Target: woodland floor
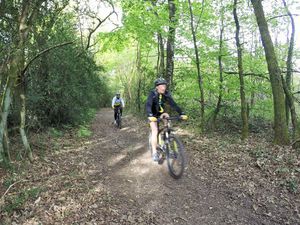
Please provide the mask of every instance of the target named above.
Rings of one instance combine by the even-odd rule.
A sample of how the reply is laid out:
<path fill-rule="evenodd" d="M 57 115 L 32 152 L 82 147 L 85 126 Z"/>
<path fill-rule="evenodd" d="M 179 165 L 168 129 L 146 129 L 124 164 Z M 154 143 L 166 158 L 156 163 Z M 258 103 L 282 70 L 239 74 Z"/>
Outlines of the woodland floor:
<path fill-rule="evenodd" d="M 123 129 L 119 130 L 112 125 L 112 113 L 110 109 L 102 109 L 96 116 L 90 128 L 94 134 L 87 138 L 77 138 L 75 134 L 69 133 L 60 138 L 45 140 L 31 138 L 33 150 L 46 148 L 43 154 L 36 155 L 34 164 L 19 165 L 18 171 L 23 173 L 5 173 L 0 169 L 1 182 L 0 193 L 0 224 L 96 224 L 113 225 L 124 224 L 201 225 L 223 224 L 248 225 L 300 224 L 300 197 L 298 187 L 299 183 L 300 165 L 299 154 L 291 148 L 282 148 L 273 145 L 261 137 L 251 136 L 246 143 L 240 142 L 237 137 L 226 134 L 201 135 L 190 133 L 183 128 L 185 124 L 176 124 L 178 134 L 184 141 L 188 158 L 187 168 L 181 179 L 174 180 L 168 173 L 166 164 L 159 165 L 151 160 L 147 147 L 147 139 L 148 127 L 146 123 L 128 115 L 123 116 Z"/>

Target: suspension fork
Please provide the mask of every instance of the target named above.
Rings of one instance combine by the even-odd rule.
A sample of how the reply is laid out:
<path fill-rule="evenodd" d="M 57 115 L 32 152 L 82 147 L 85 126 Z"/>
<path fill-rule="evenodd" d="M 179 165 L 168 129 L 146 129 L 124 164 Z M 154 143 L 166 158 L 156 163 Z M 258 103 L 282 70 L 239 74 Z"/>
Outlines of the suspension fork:
<path fill-rule="evenodd" d="M 166 131 L 165 129 L 163 136 L 164 134 L 164 140 L 167 147 L 168 148 L 170 141 L 169 136 L 170 138 L 170 131 L 168 128 Z"/>

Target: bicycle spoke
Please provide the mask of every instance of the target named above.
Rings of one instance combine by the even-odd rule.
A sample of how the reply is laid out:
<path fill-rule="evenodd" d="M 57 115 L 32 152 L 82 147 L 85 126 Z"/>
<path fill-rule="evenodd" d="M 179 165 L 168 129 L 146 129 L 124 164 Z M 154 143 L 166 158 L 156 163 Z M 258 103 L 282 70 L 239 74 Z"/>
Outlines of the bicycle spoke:
<path fill-rule="evenodd" d="M 182 144 L 178 138 L 173 136 L 173 137 L 170 138 L 170 141 L 168 147 L 168 154 L 167 158 L 169 171 L 171 175 L 172 176 L 176 179 L 180 178 L 184 170 L 185 159 L 183 150 L 183 146 Z"/>

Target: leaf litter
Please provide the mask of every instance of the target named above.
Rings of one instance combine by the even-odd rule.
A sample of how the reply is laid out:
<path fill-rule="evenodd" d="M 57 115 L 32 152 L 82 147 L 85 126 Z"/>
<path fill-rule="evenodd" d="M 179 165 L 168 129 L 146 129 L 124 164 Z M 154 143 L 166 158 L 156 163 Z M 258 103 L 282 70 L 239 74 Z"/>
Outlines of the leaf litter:
<path fill-rule="evenodd" d="M 20 170 L 10 173 L 1 172 L 1 194 L 7 190 L 9 184 L 14 184 L 0 202 L 0 224 L 146 224 L 256 224 L 300 224 L 299 174 L 300 170 L 299 152 L 291 147 L 282 147 L 273 145 L 268 141 L 254 134 L 246 141 L 242 143 L 235 134 L 215 133 L 207 135 L 192 133 L 183 128 L 177 130 L 185 145 L 188 161 L 187 168 L 182 178 L 176 181 L 169 176 L 165 165 L 159 166 L 152 162 L 147 149 L 147 138 L 148 128 L 145 122 L 128 115 L 124 117 L 124 129 L 116 130 L 111 124 L 112 111 L 103 108 L 97 115 L 92 126 L 93 136 L 84 138 L 76 138 L 76 131 L 71 131 L 60 137 L 50 138 L 41 134 L 32 137 L 36 159 L 33 164 L 14 161 L 13 165 Z"/>

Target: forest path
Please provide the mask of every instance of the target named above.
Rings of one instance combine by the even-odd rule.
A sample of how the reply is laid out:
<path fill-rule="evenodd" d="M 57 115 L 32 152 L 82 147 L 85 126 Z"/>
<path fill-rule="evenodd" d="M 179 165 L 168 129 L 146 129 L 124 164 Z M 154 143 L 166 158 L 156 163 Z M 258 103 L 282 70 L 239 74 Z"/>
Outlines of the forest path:
<path fill-rule="evenodd" d="M 33 164 L 25 178 L 22 187 L 27 187 L 38 192 L 31 202 L 27 202 L 25 207 L 8 218 L 7 213 L 1 216 L 5 224 L 103 224 L 107 225 L 130 224 L 196 225 L 225 224 L 244 225 L 257 224 L 281 224 L 290 220 L 292 225 L 299 220 L 286 202 L 285 206 L 276 194 L 265 195 L 270 189 L 266 187 L 256 188 L 255 173 L 247 168 L 250 158 L 244 155 L 234 155 L 231 161 L 216 153 L 216 145 L 206 138 L 199 137 L 190 143 L 192 135 L 180 129 L 180 135 L 185 142 L 188 158 L 188 164 L 187 169 L 181 179 L 175 180 L 168 173 L 166 163 L 159 165 L 153 162 L 147 149 L 148 125 L 129 115 L 125 115 L 123 119 L 123 127 L 120 131 L 112 125 L 112 109 L 102 109 L 97 114 L 92 124 L 91 128 L 93 135 L 83 141 L 75 140 L 74 136 L 64 140 L 65 147 L 45 157 L 44 162 Z M 271 198 L 270 202 L 264 199 Z"/>

